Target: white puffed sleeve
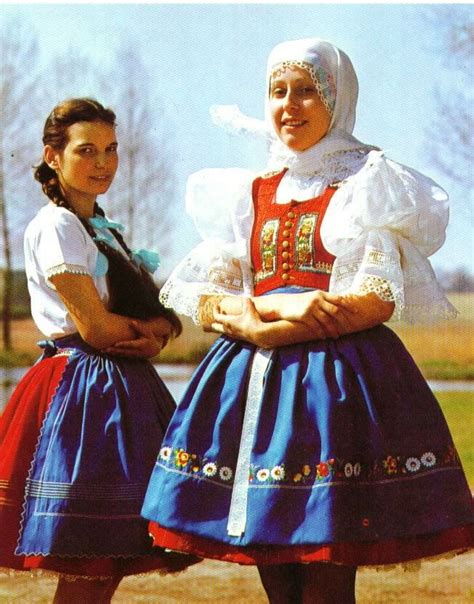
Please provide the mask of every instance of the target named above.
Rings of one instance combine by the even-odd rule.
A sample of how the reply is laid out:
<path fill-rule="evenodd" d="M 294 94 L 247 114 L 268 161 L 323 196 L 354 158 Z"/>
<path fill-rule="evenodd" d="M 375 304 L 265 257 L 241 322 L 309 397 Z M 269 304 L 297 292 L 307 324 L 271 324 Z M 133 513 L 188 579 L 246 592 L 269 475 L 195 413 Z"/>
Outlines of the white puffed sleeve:
<path fill-rule="evenodd" d="M 256 175 L 248 170 L 233 168 L 231 169 L 206 169 L 192 174 L 188 179 L 186 193 L 186 209 L 202 238 L 202 242 L 183 259 L 173 271 L 161 290 L 160 299 L 165 306 L 173 308 L 177 312 L 191 317 L 198 324 L 197 312 L 200 295 L 218 293 L 234 295 L 251 295 L 253 288 L 248 249 L 253 216 L 252 197 L 252 183 Z"/>
<path fill-rule="evenodd" d="M 330 291 L 362 293 L 374 292 L 382 299 L 395 302 L 395 310 L 392 319 L 400 319 L 410 322 L 434 320 L 456 316 L 456 311 L 447 299 L 436 278 L 428 257 L 440 248 L 444 242 L 449 213 L 447 193 L 428 177 L 384 157 L 383 151 L 371 151 L 368 156 L 367 162 L 359 172 L 346 180 L 333 196 L 322 225 L 321 234 L 324 247 L 336 257 L 330 284 Z"/>
<path fill-rule="evenodd" d="M 35 250 L 35 255 L 38 271 L 44 275 L 46 283 L 51 289 L 56 289 L 49 278 L 62 273 L 68 273 L 88 275 L 92 275 L 92 267 L 97 255 L 95 246 L 77 217 L 68 210 L 55 207 L 43 217 L 40 228 L 33 230 L 35 242 L 31 244 Z M 28 238 L 29 230 L 25 236 Z"/>

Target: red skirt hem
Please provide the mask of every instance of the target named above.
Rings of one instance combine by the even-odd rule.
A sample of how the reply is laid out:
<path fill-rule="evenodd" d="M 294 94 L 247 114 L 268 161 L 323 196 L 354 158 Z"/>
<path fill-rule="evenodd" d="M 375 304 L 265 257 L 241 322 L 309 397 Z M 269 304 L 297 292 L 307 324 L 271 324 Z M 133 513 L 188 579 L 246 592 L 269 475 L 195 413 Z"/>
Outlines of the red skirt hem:
<path fill-rule="evenodd" d="M 67 558 L 56 556 L 23 556 L 23 567 L 15 570 L 31 571 L 38 570 L 48 571 L 61 575 L 92 578 L 100 578 L 135 575 L 156 571 L 162 574 L 176 573 L 185 570 L 191 565 L 202 560 L 192 555 L 186 556 L 174 552 L 166 553 L 159 555 L 148 555 L 129 558 L 79 558 L 75 557 Z"/>
<path fill-rule="evenodd" d="M 354 542 L 314 545 L 238 547 L 209 539 L 166 529 L 154 522 L 150 522 L 149 530 L 154 540 L 154 545 L 174 550 L 193 554 L 197 556 L 248 565 L 266 565 L 296 563 L 327 562 L 353 566 L 377 566 L 398 564 L 421 559 L 435 557 L 452 552 L 466 551 L 473 546 L 473 533 L 472 526 L 455 527 L 438 533 L 407 538 L 392 539 L 376 542 Z"/>

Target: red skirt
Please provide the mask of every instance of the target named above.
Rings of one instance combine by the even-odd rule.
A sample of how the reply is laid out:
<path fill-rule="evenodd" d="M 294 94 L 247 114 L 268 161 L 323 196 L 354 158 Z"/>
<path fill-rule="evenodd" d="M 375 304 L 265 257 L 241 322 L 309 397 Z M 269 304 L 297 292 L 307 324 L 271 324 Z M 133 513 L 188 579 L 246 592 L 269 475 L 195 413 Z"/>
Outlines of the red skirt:
<path fill-rule="evenodd" d="M 298 563 L 326 562 L 351 566 L 378 566 L 404 563 L 425 558 L 426 559 L 448 554 L 448 552 L 461 553 L 471 548 L 473 541 L 472 526 L 457 527 L 434 534 L 408 538 L 393 539 L 379 542 L 353 542 L 316 545 L 282 546 L 238 547 L 204 538 L 166 529 L 154 522 L 150 522 L 149 529 L 156 546 L 194 554 L 201 557 L 248 565 L 268 565 Z"/>
<path fill-rule="evenodd" d="M 94 578 L 131 575 L 156 570 L 164 572 L 177 572 L 198 561 L 195 557 L 180 554 L 166 553 L 161 549 L 150 547 L 150 554 L 133 557 L 65 557 L 53 555 L 15 555 L 15 551 L 20 533 L 26 484 L 30 468 L 46 413 L 57 389 L 61 382 L 64 371 L 68 363 L 68 355 L 60 353 L 53 357 L 44 358 L 30 369 L 19 383 L 0 418 L 0 567 L 20 571 L 30 571 L 34 569 L 42 569 L 61 574 Z"/>

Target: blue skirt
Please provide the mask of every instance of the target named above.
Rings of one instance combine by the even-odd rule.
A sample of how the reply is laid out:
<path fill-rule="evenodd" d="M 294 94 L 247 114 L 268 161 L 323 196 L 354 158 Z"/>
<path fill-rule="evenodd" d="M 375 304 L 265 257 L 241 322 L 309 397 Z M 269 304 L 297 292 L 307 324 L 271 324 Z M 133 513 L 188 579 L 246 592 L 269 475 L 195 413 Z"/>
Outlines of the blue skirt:
<path fill-rule="evenodd" d="M 225 336 L 218 339 L 196 371 L 168 429 L 151 478 L 142 513 L 149 519 L 158 544 L 192 544 L 183 548 L 206 556 L 206 543 L 221 554 L 212 557 L 233 560 L 224 552 L 256 547 L 305 549 L 328 544 L 380 542 L 434 534 L 472 523 L 471 496 L 449 430 L 435 397 L 399 338 L 384 325 L 336 339 L 298 344 L 265 351 Z"/>
<path fill-rule="evenodd" d="M 7 461 L 0 481 L 10 505 L 0 509 L 12 513 L 22 503 L 18 542 L 13 559 L 20 560 L 26 556 L 95 557 L 135 557 L 154 554 L 146 523 L 140 513 L 147 485 L 164 433 L 175 408 L 175 404 L 168 390 L 149 361 L 112 357 L 100 353 L 83 342 L 79 336 L 71 335 L 49 344 L 42 358 L 27 374 L 18 387 L 4 413 L 0 443 L 3 458 L 0 470 Z"/>

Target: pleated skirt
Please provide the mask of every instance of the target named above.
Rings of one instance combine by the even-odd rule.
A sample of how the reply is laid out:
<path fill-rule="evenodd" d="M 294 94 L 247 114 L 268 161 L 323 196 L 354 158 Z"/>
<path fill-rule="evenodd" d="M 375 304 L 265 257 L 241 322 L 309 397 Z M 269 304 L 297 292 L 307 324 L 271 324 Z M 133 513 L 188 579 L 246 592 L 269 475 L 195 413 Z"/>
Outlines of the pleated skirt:
<path fill-rule="evenodd" d="M 449 429 L 435 397 L 399 338 L 384 325 L 336 339 L 310 342 L 266 351 L 225 336 L 218 339 L 196 371 L 169 426 L 153 470 L 142 513 L 149 521 L 155 544 L 207 557 L 247 564 L 267 564 L 326 561 L 359 566 L 391 564 L 463 550 L 472 545 L 472 499 Z"/>
<path fill-rule="evenodd" d="M 148 361 L 119 358 L 97 353 L 76 334 L 47 343 L 43 356 L 26 374 L 15 390 L 0 420 L 0 566 L 16 570 L 44 569 L 67 575 L 103 577 L 140 573 L 156 569 L 166 572 L 181 570 L 195 561 L 191 556 L 169 553 L 152 546 L 146 521 L 139 515 L 149 478 L 165 431 L 176 406 L 168 390 Z"/>

